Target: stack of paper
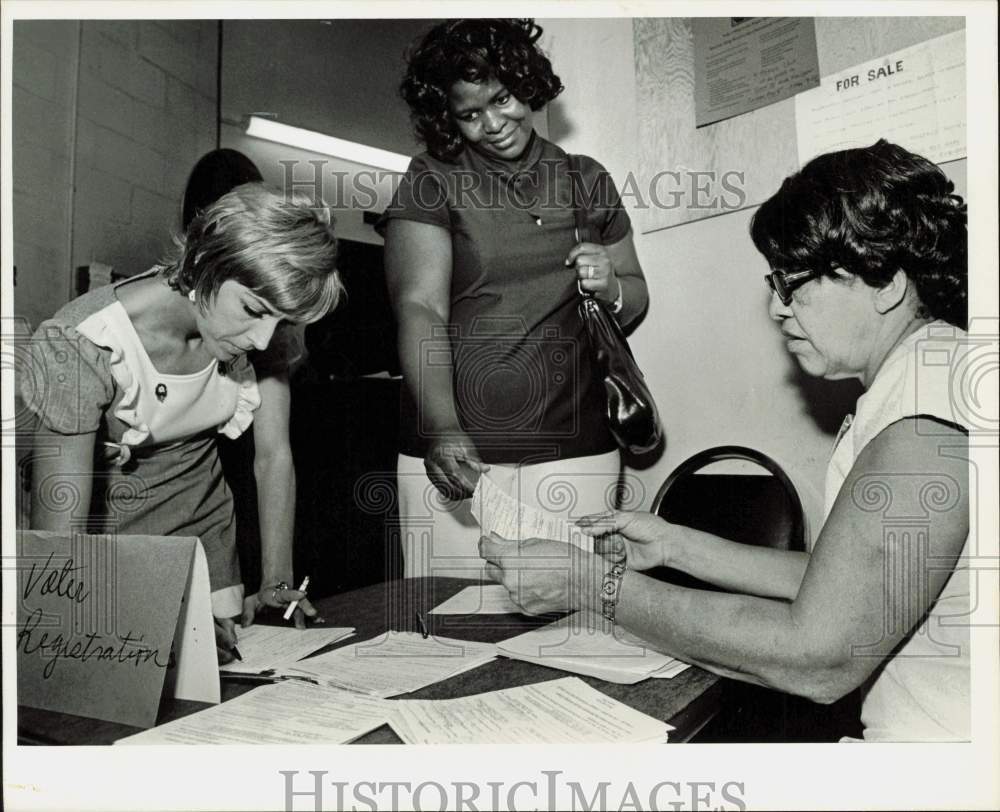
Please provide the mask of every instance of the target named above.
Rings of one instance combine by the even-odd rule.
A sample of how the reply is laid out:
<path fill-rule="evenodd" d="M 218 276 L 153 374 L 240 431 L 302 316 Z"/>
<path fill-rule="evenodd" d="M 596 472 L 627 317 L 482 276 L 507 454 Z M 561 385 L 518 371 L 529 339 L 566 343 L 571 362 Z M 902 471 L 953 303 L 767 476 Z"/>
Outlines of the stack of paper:
<path fill-rule="evenodd" d="M 243 659 L 219 667 L 221 674 L 259 674 L 263 672 L 279 672 L 323 647 L 353 634 L 354 627 L 316 627 L 302 630 L 288 626 L 269 626 L 256 624 L 246 628 L 237 627 L 237 646 Z"/>
<path fill-rule="evenodd" d="M 617 627 L 606 626 L 601 619 L 584 612 L 577 612 L 548 625 L 540 627 L 497 644 L 497 652 L 505 656 L 559 669 L 596 677 L 613 683 L 632 684 L 650 677 L 670 678 L 687 668 L 687 664 L 652 649 L 647 643 Z"/>
<path fill-rule="evenodd" d="M 282 682 L 256 689 L 222 704 L 119 740 L 115 744 L 139 745 L 162 744 L 338 744 L 347 743 L 386 723 L 390 714 L 387 701 L 336 689 L 299 682 Z"/>
<path fill-rule="evenodd" d="M 390 724 L 405 744 L 648 743 L 665 743 L 671 726 L 625 705 L 592 688 L 578 678 L 570 677 L 451 700 L 398 700 L 391 704 Z"/>
<path fill-rule="evenodd" d="M 485 534 L 494 533 L 508 540 L 522 540 L 532 538 L 551 539 L 574 545 L 589 552 L 593 552 L 593 538 L 584 534 L 577 526 L 551 513 L 524 503 L 505 491 L 484 473 L 479 479 L 472 498 L 471 512 Z"/>
<path fill-rule="evenodd" d="M 307 677 L 323 684 L 378 697 L 388 697 L 408 693 L 484 664 L 497 656 L 494 644 L 454 640 L 438 637 L 424 638 L 418 633 L 390 631 L 381 637 L 347 646 L 297 663 L 286 673 Z"/>

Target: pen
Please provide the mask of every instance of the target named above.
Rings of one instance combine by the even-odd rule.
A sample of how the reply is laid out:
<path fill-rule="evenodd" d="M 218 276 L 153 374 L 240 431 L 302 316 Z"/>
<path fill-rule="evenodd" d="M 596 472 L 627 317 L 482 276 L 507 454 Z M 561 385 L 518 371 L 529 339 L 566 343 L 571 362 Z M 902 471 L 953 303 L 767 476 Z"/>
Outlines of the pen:
<path fill-rule="evenodd" d="M 294 612 L 299 602 L 298 598 L 288 605 L 283 616 L 283 620 L 289 620 Z M 309 576 L 307 574 L 298 590 L 301 592 L 305 592 L 309 583 Z"/>
<path fill-rule="evenodd" d="M 232 672 L 221 671 L 219 676 L 222 680 L 234 682 L 239 682 L 257 684 L 272 684 L 278 681 L 276 677 L 258 674 L 230 673 Z"/>
<path fill-rule="evenodd" d="M 415 615 L 419 630 L 423 638 L 426 639 L 430 636 L 425 622 L 422 616 L 419 612 L 416 612 Z"/>
<path fill-rule="evenodd" d="M 220 678 L 228 681 L 249 683 L 256 684 L 273 684 L 282 681 L 288 681 L 292 680 L 305 682 L 316 685 L 320 684 L 317 680 L 306 676 L 294 675 L 277 674 L 266 672 L 255 674 L 236 673 L 221 671 Z"/>

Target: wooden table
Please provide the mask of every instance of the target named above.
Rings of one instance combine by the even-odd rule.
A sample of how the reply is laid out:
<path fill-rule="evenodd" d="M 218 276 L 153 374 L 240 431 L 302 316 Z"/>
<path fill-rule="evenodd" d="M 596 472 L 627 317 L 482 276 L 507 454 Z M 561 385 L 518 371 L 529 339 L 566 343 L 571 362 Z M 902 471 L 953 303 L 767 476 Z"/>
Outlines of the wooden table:
<path fill-rule="evenodd" d="M 315 601 L 316 606 L 330 625 L 356 627 L 356 636 L 328 647 L 333 648 L 374 637 L 388 630 L 417 631 L 416 613 L 422 614 L 432 635 L 483 642 L 498 642 L 553 620 L 515 615 L 428 615 L 428 611 L 472 583 L 468 580 L 452 578 L 416 578 L 382 583 Z M 689 741 L 719 710 L 722 697 L 721 678 L 693 666 L 672 679 L 650 679 L 631 685 L 614 684 L 582 675 L 582 679 L 608 696 L 677 727 L 670 735 L 670 742 Z M 18 711 L 18 735 L 20 744 L 59 745 L 106 745 L 141 730 L 131 726 L 19 706 Z M 440 699 L 460 697 L 498 689 L 529 684 L 565 676 L 567 672 L 517 660 L 499 659 L 409 694 L 405 698 Z M 160 709 L 158 724 L 177 719 L 208 706 L 203 703 L 165 698 Z M 368 744 L 401 743 L 387 724 L 356 740 Z M 222 697 L 224 701 L 250 690 L 255 686 L 223 680 Z"/>

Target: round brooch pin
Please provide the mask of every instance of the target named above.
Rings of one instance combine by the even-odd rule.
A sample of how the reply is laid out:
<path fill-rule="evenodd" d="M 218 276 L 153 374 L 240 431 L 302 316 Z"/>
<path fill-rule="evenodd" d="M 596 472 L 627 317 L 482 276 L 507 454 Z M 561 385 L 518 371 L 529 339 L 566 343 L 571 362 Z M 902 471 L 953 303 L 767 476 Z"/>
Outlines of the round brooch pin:
<path fill-rule="evenodd" d="M 154 392 L 156 397 L 159 402 L 164 402 L 167 396 L 168 392 L 166 385 L 162 383 L 158 383 L 155 388 Z"/>

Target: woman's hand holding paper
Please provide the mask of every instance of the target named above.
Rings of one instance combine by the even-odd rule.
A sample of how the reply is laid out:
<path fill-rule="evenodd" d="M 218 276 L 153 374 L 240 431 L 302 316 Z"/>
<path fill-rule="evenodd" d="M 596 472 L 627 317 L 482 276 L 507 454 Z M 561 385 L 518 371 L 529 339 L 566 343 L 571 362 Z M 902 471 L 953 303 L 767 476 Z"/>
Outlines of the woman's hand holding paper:
<path fill-rule="evenodd" d="M 601 582 L 607 566 L 604 559 L 559 541 L 533 538 L 522 541 L 509 541 L 495 534 L 481 537 L 479 548 L 480 555 L 486 562 L 485 569 L 489 577 L 506 588 L 511 598 L 527 614 L 536 615 L 551 612 L 564 612 L 588 607 L 593 597 L 599 595 Z"/>

